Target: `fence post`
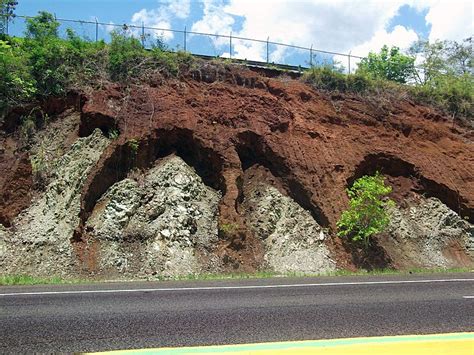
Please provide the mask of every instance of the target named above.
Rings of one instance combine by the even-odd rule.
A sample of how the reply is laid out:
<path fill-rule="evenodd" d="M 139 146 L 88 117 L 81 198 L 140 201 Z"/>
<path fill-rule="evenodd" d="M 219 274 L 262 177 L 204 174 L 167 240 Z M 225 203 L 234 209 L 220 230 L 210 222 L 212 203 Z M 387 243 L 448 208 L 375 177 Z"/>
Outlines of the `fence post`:
<path fill-rule="evenodd" d="M 186 36 L 187 38 L 186 32 L 187 30 L 185 25 L 184 30 L 184 51 L 186 52 L 187 48 L 186 41 L 187 43 Z"/>
<path fill-rule="evenodd" d="M 98 40 L 98 21 L 96 16 L 95 18 L 95 42 L 99 41 Z"/>
<path fill-rule="evenodd" d="M 232 58 L 232 31 L 230 32 L 230 36 L 229 51 L 229 56 L 231 60 Z"/>
<path fill-rule="evenodd" d="M 144 27 L 144 23 L 142 20 L 142 32 L 141 37 L 142 47 L 145 47 L 145 34 Z"/>
<path fill-rule="evenodd" d="M 351 50 L 348 55 L 348 73 L 351 74 Z"/>
<path fill-rule="evenodd" d="M 314 66 L 313 65 L 313 44 L 311 44 L 310 51 L 310 67 Z"/>
<path fill-rule="evenodd" d="M 269 63 L 269 37 L 267 37 L 266 46 L 266 62 Z"/>

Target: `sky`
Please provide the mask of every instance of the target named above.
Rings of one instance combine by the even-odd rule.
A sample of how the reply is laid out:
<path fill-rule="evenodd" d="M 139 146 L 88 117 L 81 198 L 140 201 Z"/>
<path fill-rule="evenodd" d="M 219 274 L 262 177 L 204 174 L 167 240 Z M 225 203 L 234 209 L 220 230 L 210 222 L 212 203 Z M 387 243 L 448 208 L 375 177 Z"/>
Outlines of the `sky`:
<path fill-rule="evenodd" d="M 19 0 L 16 13 L 20 15 L 34 15 L 41 10 L 49 11 L 59 18 L 93 21 L 97 20 L 108 25 L 98 25 L 98 37 L 107 40 L 113 24 L 131 24 L 162 29 L 157 31 L 145 29 L 147 44 L 159 37 L 172 49 L 184 49 L 184 30 L 189 31 L 229 35 L 287 44 L 359 56 L 365 56 L 371 51 L 377 51 L 385 44 L 405 49 L 417 39 L 461 40 L 473 35 L 473 1 L 457 0 L 310 0 L 83 0 Z M 263 61 L 267 60 L 267 45 L 263 42 L 255 42 L 226 38 L 217 38 L 186 33 L 186 49 L 194 53 Z M 292 49 L 284 46 L 268 45 L 269 62 L 308 66 L 310 51 Z M 84 24 L 64 23 L 61 28 L 72 27 L 78 34 L 95 39 L 95 24 Z M 334 58 L 347 67 L 347 57 L 318 54 L 312 63 Z M 18 34 L 24 30 L 24 23 L 18 18 L 10 28 L 13 33 Z M 141 33 L 141 28 L 130 31 L 138 37 Z M 174 29 L 182 32 L 170 32 L 165 29 Z"/>

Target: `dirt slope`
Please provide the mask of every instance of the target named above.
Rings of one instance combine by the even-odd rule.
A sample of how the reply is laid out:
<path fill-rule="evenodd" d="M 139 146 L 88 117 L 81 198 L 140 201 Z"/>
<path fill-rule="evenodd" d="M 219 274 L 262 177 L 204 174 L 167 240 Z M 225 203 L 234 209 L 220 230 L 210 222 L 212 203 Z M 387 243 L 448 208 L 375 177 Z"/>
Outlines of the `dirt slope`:
<path fill-rule="evenodd" d="M 235 232 L 220 239 L 218 253 L 244 264 L 247 271 L 257 268 L 261 259 L 261 245 L 246 223 L 238 208 L 245 197 L 242 186 L 245 171 L 256 164 L 268 170 L 282 191 L 311 213 L 318 224 L 334 232 L 337 220 L 348 201 L 344 190 L 357 178 L 380 170 L 394 187 L 393 197 L 401 204 L 409 193 L 436 198 L 470 223 L 474 223 L 474 133 L 467 128 L 459 126 L 430 108 L 416 105 L 404 99 L 389 102 L 382 98 L 370 99 L 355 95 L 330 94 L 316 91 L 302 82 L 285 77 L 269 78 L 246 69 L 233 67 L 219 68 L 210 66 L 182 80 L 170 80 L 161 85 L 147 84 L 126 88 L 119 85 L 111 85 L 82 98 L 80 125 L 77 132 L 79 136 L 88 136 L 98 127 L 107 135 L 118 130 L 120 136 L 111 142 L 89 174 L 81 195 L 81 223 L 75 227 L 74 243 L 87 243 L 88 235 L 84 227 L 98 200 L 115 183 L 125 178 L 132 168 L 150 168 L 157 159 L 174 152 L 196 170 L 206 184 L 222 193 L 219 209 L 220 224 L 231 223 L 239 226 Z M 0 179 L 0 222 L 7 226 L 21 209 L 28 206 L 31 190 L 31 169 L 24 154 L 6 144 L 0 155 L 0 167 L 12 167 Z M 349 267 L 354 264 L 336 237 L 328 244 L 337 255 L 338 266 Z M 8 140 L 3 137 L 2 148 Z M 11 187 L 16 183 L 22 187 Z"/>

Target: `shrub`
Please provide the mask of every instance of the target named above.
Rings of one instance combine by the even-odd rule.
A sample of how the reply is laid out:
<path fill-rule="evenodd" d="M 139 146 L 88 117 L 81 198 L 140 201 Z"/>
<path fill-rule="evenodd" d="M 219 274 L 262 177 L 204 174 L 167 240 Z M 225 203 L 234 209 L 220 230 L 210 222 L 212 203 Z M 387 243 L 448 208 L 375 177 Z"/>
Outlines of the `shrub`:
<path fill-rule="evenodd" d="M 367 248 L 370 243 L 370 238 L 374 235 L 383 231 L 389 223 L 389 218 L 386 207 L 394 205 L 393 201 L 382 198 L 391 192 L 391 187 L 384 184 L 384 179 L 378 172 L 373 176 L 364 176 L 356 180 L 352 186 L 347 191 L 349 198 L 349 209 L 343 212 L 337 224 L 339 236 L 347 237 L 354 242 L 361 242 Z"/>
<path fill-rule="evenodd" d="M 389 50 L 388 46 L 384 45 L 378 54 L 371 52 L 367 58 L 363 58 L 359 64 L 357 71 L 359 73 L 364 73 L 374 78 L 389 80 L 401 83 L 406 83 L 413 79 L 415 74 L 415 69 L 414 65 L 415 59 L 413 56 L 408 56 L 401 53 L 399 47 L 391 47 Z"/>
<path fill-rule="evenodd" d="M 219 232 L 224 235 L 228 236 L 234 234 L 237 230 L 238 232 L 238 225 L 235 223 L 223 223 L 219 225 Z"/>
<path fill-rule="evenodd" d="M 106 45 L 103 40 L 94 42 L 80 38 L 72 29 L 67 29 L 67 42 L 66 40 L 68 62 L 66 63 L 69 74 L 68 86 L 83 88 L 85 86 L 95 86 L 97 82 L 106 78 L 107 74 L 107 56 Z"/>
<path fill-rule="evenodd" d="M 109 72 L 112 80 L 121 81 L 125 81 L 132 77 L 136 77 L 140 74 L 141 66 L 145 59 L 147 54 L 143 48 L 141 42 L 132 36 L 128 36 L 125 32 L 115 32 L 117 31 L 111 33 L 112 40 L 109 49 Z"/>
<path fill-rule="evenodd" d="M 472 119 L 473 116 L 474 86 L 472 75 L 467 74 L 458 77 L 453 75 L 446 75 L 440 76 L 425 83 L 409 88 L 411 96 L 418 102 L 435 106 L 456 117 L 463 116 Z"/>
<path fill-rule="evenodd" d="M 127 142 L 127 143 L 130 148 L 133 155 L 135 156 L 137 154 L 139 147 L 139 141 L 137 139 L 133 138 Z"/>
<path fill-rule="evenodd" d="M 328 66 L 324 66 L 320 67 L 313 67 L 306 71 L 303 76 L 303 80 L 311 84 L 316 88 L 329 91 L 335 91 L 335 90 L 343 92 L 347 91 L 347 86 L 346 77 L 343 73 L 333 70 L 333 68 Z"/>
<path fill-rule="evenodd" d="M 330 66 L 323 66 L 321 67 L 312 67 L 303 74 L 303 80 L 318 89 L 329 91 L 363 93 L 374 88 L 374 80 L 364 73 L 351 74 L 347 75 Z"/>
<path fill-rule="evenodd" d="M 53 37 L 58 37 L 58 30 L 60 23 L 55 20 L 54 16 L 50 13 L 44 11 L 40 11 L 36 17 L 26 19 L 26 27 L 27 25 L 26 36 L 28 38 L 33 38 L 37 40 L 42 40 Z"/>
<path fill-rule="evenodd" d="M 351 74 L 347 75 L 346 79 L 347 85 L 347 90 L 353 92 L 359 93 L 363 93 L 371 90 L 374 89 L 374 82 L 371 78 L 366 75 L 362 73 L 357 73 L 355 74 Z"/>
<path fill-rule="evenodd" d="M 42 41 L 32 40 L 26 40 L 25 45 L 29 53 L 29 62 L 31 73 L 36 82 L 37 94 L 41 96 L 51 96 L 49 95 L 60 96 L 65 94 L 66 88 L 69 81 L 69 72 L 66 65 L 69 60 L 66 43 L 58 38 L 51 37 Z"/>
<path fill-rule="evenodd" d="M 68 47 L 66 42 L 58 37 L 58 28 L 60 24 L 55 19 L 51 13 L 40 11 L 37 16 L 27 19 L 27 23 L 26 38 L 22 46 L 28 54 L 28 60 L 31 74 L 36 82 L 36 91 L 39 96 L 46 96 L 53 95 L 55 96 L 64 95 L 68 81 L 68 71 L 65 65 L 71 60 L 68 57 Z"/>
<path fill-rule="evenodd" d="M 9 105 L 16 105 L 28 101 L 36 93 L 35 82 L 30 74 L 26 58 L 26 54 L 21 48 L 18 41 L 6 41 L 0 40 L 0 76 L 3 80 L 0 80 L 0 113 L 6 109 Z"/>

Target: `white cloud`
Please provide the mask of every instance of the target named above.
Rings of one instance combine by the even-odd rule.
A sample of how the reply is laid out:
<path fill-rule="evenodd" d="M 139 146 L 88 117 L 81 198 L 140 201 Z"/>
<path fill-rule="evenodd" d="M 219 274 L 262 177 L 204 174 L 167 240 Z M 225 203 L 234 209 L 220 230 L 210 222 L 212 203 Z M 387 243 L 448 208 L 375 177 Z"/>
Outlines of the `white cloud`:
<path fill-rule="evenodd" d="M 136 13 L 132 15 L 132 24 L 136 26 L 141 26 L 142 24 L 147 27 L 157 28 L 161 30 L 151 30 L 147 29 L 146 33 L 151 35 L 153 37 L 160 37 L 165 40 L 169 40 L 173 38 L 173 33 L 165 30 L 171 29 L 171 24 L 165 13 L 164 15 L 162 10 L 149 10 L 143 9 Z M 140 36 L 142 32 L 138 29 L 134 29 L 133 32 L 135 36 Z"/>
<path fill-rule="evenodd" d="M 248 37 L 264 39 L 268 36 L 273 41 L 310 47 L 311 43 L 316 47 L 328 50 L 348 51 L 353 43 L 361 43 L 369 40 L 374 32 L 384 27 L 388 20 L 395 15 L 402 1 L 368 1 L 362 2 L 309 0 L 289 1 L 276 0 L 271 2 L 267 1 L 231 0 L 229 5 L 225 9 L 228 13 L 245 17 L 241 34 Z"/>
<path fill-rule="evenodd" d="M 242 28 L 237 32 L 233 31 L 236 36 L 266 40 L 267 36 L 271 37 L 270 41 L 309 47 L 313 44 L 315 48 L 347 52 L 356 44 L 364 43 L 370 40 L 375 32 L 383 29 L 386 24 L 395 14 L 403 1 L 367 1 L 363 3 L 358 2 L 309 0 L 287 1 L 278 0 L 268 1 L 232 0 L 225 6 L 221 0 L 204 0 L 204 16 L 193 25 L 193 30 L 216 33 L 229 33 L 235 22 L 233 16 L 243 16 Z M 242 42 L 234 47 L 235 55 L 242 58 L 253 59 L 261 59 L 266 56 L 266 44 L 247 42 Z M 283 47 L 279 47 L 270 54 L 271 61 L 281 60 L 288 51 Z"/>
<path fill-rule="evenodd" d="M 146 33 L 151 35 L 153 37 L 162 37 L 165 41 L 171 39 L 174 37 L 172 32 L 167 30 L 171 29 L 171 20 L 176 17 L 182 19 L 188 17 L 190 12 L 190 0 L 170 0 L 165 2 L 160 2 L 160 7 L 151 10 L 143 9 L 133 14 L 131 20 L 132 25 L 139 26 L 143 25 L 147 27 L 157 28 L 162 29 L 157 31 L 146 30 Z M 138 36 L 141 34 L 139 29 L 133 31 L 134 34 Z"/>
<path fill-rule="evenodd" d="M 215 34 L 228 35 L 231 33 L 233 25 L 235 21 L 232 15 L 225 12 L 224 8 L 225 6 L 222 0 L 203 0 L 203 17 L 192 25 L 191 31 L 195 32 Z M 223 46 L 229 44 L 229 39 L 214 37 L 208 37 L 213 46 Z"/>
<path fill-rule="evenodd" d="M 176 15 L 176 17 L 183 19 L 188 17 L 190 13 L 190 6 L 191 0 L 174 0 L 169 3 L 168 8 L 170 13 Z"/>
<path fill-rule="evenodd" d="M 446 39 L 459 41 L 473 35 L 473 5 L 472 1 L 452 1 L 436 1 L 431 4 L 430 8 L 425 18 L 427 23 L 431 24 L 432 28 L 428 40 L 433 41 L 437 39 Z"/>
<path fill-rule="evenodd" d="M 353 0 L 292 0 L 201 0 L 203 7 L 202 17 L 196 20 L 191 27 L 191 31 L 227 35 L 232 31 L 234 36 L 253 38 L 264 40 L 269 36 L 271 41 L 320 49 L 337 52 L 365 55 L 370 51 L 378 51 L 383 44 L 405 47 L 418 38 L 417 34 L 406 24 L 387 31 L 390 20 L 396 16 L 402 5 L 409 5 L 419 11 L 427 9 L 426 22 L 433 27 L 428 39 L 453 39 L 457 40 L 470 36 L 472 32 L 472 5 L 470 1 L 462 0 Z M 169 0 L 152 10 L 143 9 L 132 16 L 132 22 L 138 26 L 143 22 L 147 26 L 168 29 L 173 18 L 186 19 L 190 13 L 190 0 Z M 242 58 L 263 60 L 266 56 L 266 44 L 234 40 L 234 55 Z M 291 52 L 283 47 L 275 49 L 273 46 L 270 56 L 270 60 L 282 60 Z M 223 50 L 228 51 L 229 38 L 211 39 L 212 45 L 216 47 L 216 52 Z M 168 39 L 173 36 L 169 32 Z"/>
<path fill-rule="evenodd" d="M 397 25 L 391 32 L 387 32 L 387 31 L 383 29 L 376 31 L 370 40 L 363 43 L 357 46 L 352 49 L 352 54 L 360 56 L 366 56 L 370 52 L 378 52 L 383 45 L 387 45 L 389 47 L 396 46 L 403 50 L 408 48 L 414 41 L 418 40 L 418 36 L 415 31 L 411 29 L 409 30 L 403 26 Z"/>

